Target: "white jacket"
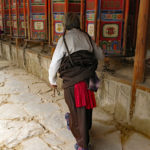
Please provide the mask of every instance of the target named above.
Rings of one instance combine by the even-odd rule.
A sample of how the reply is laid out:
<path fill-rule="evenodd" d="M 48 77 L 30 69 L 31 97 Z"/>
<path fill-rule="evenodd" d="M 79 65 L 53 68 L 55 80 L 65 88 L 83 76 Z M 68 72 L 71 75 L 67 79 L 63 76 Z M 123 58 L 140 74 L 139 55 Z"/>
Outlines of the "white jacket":
<path fill-rule="evenodd" d="M 91 52 L 93 51 L 92 46 L 88 36 L 83 32 L 77 29 L 73 29 L 68 31 L 67 31 L 65 36 L 66 42 L 67 43 L 70 54 L 71 54 L 80 50 L 87 50 Z M 50 84 L 55 85 L 56 85 L 57 75 L 58 70 L 60 66 L 62 59 L 64 55 L 66 56 L 68 55 L 67 52 L 63 39 L 63 37 L 61 37 L 58 41 L 56 48 L 53 55 L 51 63 L 49 69 L 49 80 Z M 101 48 L 96 45 L 94 41 L 92 41 L 92 43 L 94 47 L 94 52 L 97 59 L 102 60 L 104 59 L 104 56 Z"/>

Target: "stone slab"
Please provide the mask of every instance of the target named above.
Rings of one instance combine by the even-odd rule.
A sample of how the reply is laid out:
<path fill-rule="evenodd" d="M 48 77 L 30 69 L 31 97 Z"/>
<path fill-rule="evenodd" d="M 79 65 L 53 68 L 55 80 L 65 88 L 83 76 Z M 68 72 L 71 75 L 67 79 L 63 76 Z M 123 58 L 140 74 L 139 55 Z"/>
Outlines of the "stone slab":
<path fill-rule="evenodd" d="M 35 103 L 41 103 L 42 102 L 40 97 L 34 94 L 28 92 L 26 93 L 22 93 L 18 95 L 14 95 L 12 94 L 8 99 L 7 97 L 7 102 L 19 104 Z"/>
<path fill-rule="evenodd" d="M 115 114 L 115 119 L 119 122 L 123 124 L 125 123 L 129 123 L 130 121 L 130 112 L 131 96 L 131 86 L 123 84 L 118 84 L 118 90 L 116 99 Z"/>
<path fill-rule="evenodd" d="M 9 97 L 9 95 L 1 95 L 0 98 L 0 105 L 7 103 L 7 101 Z"/>
<path fill-rule="evenodd" d="M 41 137 L 45 143 L 49 144 L 51 147 L 55 149 L 56 147 L 58 147 L 56 148 L 61 147 L 62 144 L 63 146 L 64 142 L 61 140 L 59 140 L 61 139 L 52 133 L 50 133 L 52 134 L 48 133 L 41 136 Z"/>
<path fill-rule="evenodd" d="M 14 147 L 20 143 L 24 140 L 30 137 L 38 135 L 42 133 L 43 132 L 43 128 L 37 123 L 33 121 L 29 122 L 21 121 L 0 120 L 0 147 L 5 146 L 9 148 L 13 148 Z"/>
<path fill-rule="evenodd" d="M 41 121 L 42 120 L 48 118 L 50 118 L 55 112 L 59 111 L 59 108 L 57 104 L 51 103 L 38 104 L 36 103 L 29 103 L 27 104 L 26 104 L 23 106 L 25 110 L 30 116 L 35 118 Z"/>
<path fill-rule="evenodd" d="M 69 109 L 64 99 L 60 100 L 56 103 L 60 106 L 60 108 L 64 115 L 66 112 L 69 112 Z"/>
<path fill-rule="evenodd" d="M 42 92 L 44 93 L 41 92 L 38 94 L 44 101 L 57 103 L 57 101 L 59 105 L 59 101 L 63 99 L 64 101 L 64 94 L 63 90 L 59 90 L 59 96 L 57 92 L 55 92 L 55 96 L 52 95 L 54 95 L 54 91 L 51 89 L 47 89 L 47 92 Z"/>
<path fill-rule="evenodd" d="M 102 108 L 97 107 L 93 109 L 93 120 L 99 121 L 103 122 L 110 123 L 113 121 L 113 115 L 110 114 L 101 109 Z"/>
<path fill-rule="evenodd" d="M 61 129 L 54 133 L 59 137 L 60 137 L 60 139 L 66 143 L 76 143 L 76 141 L 72 134 L 67 128 L 62 128 L 64 129 Z"/>
<path fill-rule="evenodd" d="M 113 114 L 115 110 L 113 109 L 115 109 L 116 99 L 117 87 L 117 83 L 114 81 L 109 80 L 105 79 L 103 85 L 102 84 L 103 88 L 100 90 L 99 90 L 97 94 L 99 95 L 97 96 L 99 99 L 98 103 L 99 107 L 103 108 L 103 109 L 112 114 Z"/>
<path fill-rule="evenodd" d="M 122 150 L 122 147 L 120 137 L 120 132 L 118 131 L 116 132 L 115 132 L 111 134 L 109 134 L 105 136 L 98 138 L 93 138 L 92 141 L 92 145 L 94 150 Z"/>
<path fill-rule="evenodd" d="M 11 94 L 15 93 L 28 92 L 29 91 L 28 86 L 23 83 L 23 82 L 16 80 L 18 79 L 11 78 L 13 79 L 9 78 L 5 83 L 5 86 L 4 87 L 0 87 L 0 94 Z"/>
<path fill-rule="evenodd" d="M 12 57 L 11 61 L 16 64 L 18 64 L 17 54 L 16 47 L 12 45 L 11 44 Z"/>
<path fill-rule="evenodd" d="M 58 132 L 60 132 L 59 130 L 66 127 L 66 123 L 64 117 L 64 116 L 60 111 L 56 111 L 52 113 L 51 112 L 51 116 L 49 115 L 48 115 L 42 119 L 41 118 L 40 123 L 44 125 L 46 128 L 47 129 L 50 131 L 51 131 L 57 135 Z"/>
<path fill-rule="evenodd" d="M 44 83 L 37 83 L 31 84 L 29 85 L 30 91 L 34 94 L 40 94 L 45 93 L 51 89 L 51 87 L 47 85 L 47 84 L 43 82 Z"/>
<path fill-rule="evenodd" d="M 60 149 L 61 150 L 75 150 L 74 146 L 76 142 L 74 141 L 67 143 L 61 146 Z"/>
<path fill-rule="evenodd" d="M 150 136 L 150 127 L 149 129 L 150 125 L 150 93 L 143 91 L 138 89 L 136 93 L 136 100 L 135 109 L 132 120 L 131 121 L 131 125 L 137 130 L 149 136 Z"/>
<path fill-rule="evenodd" d="M 29 117 L 25 111 L 24 111 L 22 106 L 18 104 L 5 104 L 1 106 L 0 109 L 0 119 L 3 120 L 1 119 L 5 120 L 4 119 L 8 120 L 12 120 L 17 119 L 21 120 Z"/>
<path fill-rule="evenodd" d="M 4 54 L 6 59 L 10 61 L 11 60 L 10 49 L 10 45 L 6 44 L 3 43 L 2 46 L 3 50 L 3 54 Z"/>
<path fill-rule="evenodd" d="M 103 136 L 115 131 L 117 131 L 116 127 L 113 125 L 107 125 L 97 121 L 93 121 L 93 123 L 92 127 L 91 132 L 90 132 L 92 137 L 103 137 Z"/>
<path fill-rule="evenodd" d="M 150 140 L 148 139 L 144 136 L 140 134 L 136 133 L 134 133 L 134 134 L 130 136 L 128 140 L 123 146 L 123 150 L 150 150 Z"/>
<path fill-rule="evenodd" d="M 34 138 L 24 141 L 21 145 L 22 145 L 22 150 L 52 150 L 50 147 L 39 138 L 38 137 L 34 137 Z"/>

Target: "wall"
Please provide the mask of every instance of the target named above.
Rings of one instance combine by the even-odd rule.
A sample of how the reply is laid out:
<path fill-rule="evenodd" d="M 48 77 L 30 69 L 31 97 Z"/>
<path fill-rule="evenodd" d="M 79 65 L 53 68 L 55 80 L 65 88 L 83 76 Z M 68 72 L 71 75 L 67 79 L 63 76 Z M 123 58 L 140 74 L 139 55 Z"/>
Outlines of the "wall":
<path fill-rule="evenodd" d="M 133 112 L 133 117 L 134 118 L 130 119 L 130 110 L 131 94 L 132 88 L 130 83 L 128 82 L 124 82 L 121 80 L 117 78 L 111 76 L 107 74 L 105 74 L 105 78 L 101 84 L 100 88 L 96 94 L 97 105 L 99 109 L 102 109 L 110 113 L 114 116 L 114 118 L 116 121 L 124 126 L 131 127 L 144 134 L 150 137 L 150 93 L 140 89 L 137 89 L 136 95 L 136 99 L 135 108 Z M 35 51 L 31 51 L 30 49 L 23 50 L 23 48 L 17 48 L 13 45 L 10 45 L 7 43 L 2 42 L 0 48 L 0 56 L 8 60 L 19 67 L 25 69 L 29 72 L 35 75 L 44 80 L 48 83 L 48 71 L 49 65 L 51 61 L 50 57 L 42 55 Z M 59 88 L 61 85 L 61 79 L 58 80 Z M 100 74 L 99 71 L 98 74 Z"/>

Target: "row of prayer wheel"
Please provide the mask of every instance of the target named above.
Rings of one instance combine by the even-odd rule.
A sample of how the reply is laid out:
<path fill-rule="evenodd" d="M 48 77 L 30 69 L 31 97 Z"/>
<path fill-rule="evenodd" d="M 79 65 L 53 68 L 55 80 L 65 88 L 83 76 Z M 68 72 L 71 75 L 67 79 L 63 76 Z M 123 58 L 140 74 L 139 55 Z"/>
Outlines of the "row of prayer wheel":
<path fill-rule="evenodd" d="M 138 15 L 139 1 L 141 0 L 0 0 L 0 28 L 5 34 L 15 38 L 19 38 L 38 41 L 47 41 L 51 45 L 55 45 L 60 37 L 64 32 L 63 23 L 63 19 L 64 15 L 68 12 L 73 12 L 78 14 L 80 18 L 81 24 L 81 29 L 89 33 L 90 36 L 95 40 L 97 44 L 101 46 L 107 56 L 123 56 L 130 55 L 133 50 L 135 46 L 136 32 L 136 28 Z"/>

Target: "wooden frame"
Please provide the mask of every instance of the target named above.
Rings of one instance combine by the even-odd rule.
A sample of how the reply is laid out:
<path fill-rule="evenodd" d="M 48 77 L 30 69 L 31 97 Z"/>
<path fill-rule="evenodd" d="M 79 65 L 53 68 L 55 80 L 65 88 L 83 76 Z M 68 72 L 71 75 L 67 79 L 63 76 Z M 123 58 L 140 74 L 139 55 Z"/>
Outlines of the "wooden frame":
<path fill-rule="evenodd" d="M 27 19 L 28 33 L 28 40 L 32 39 L 31 38 L 30 33 L 31 35 L 30 30 L 30 5 L 29 0 L 27 0 L 27 14 L 28 18 Z"/>
<path fill-rule="evenodd" d="M 17 19 L 16 17 L 17 27 L 17 37 L 19 37 L 19 31 L 18 24 L 19 26 L 18 21 L 19 17 L 18 6 L 19 5 L 17 0 L 15 0 L 16 2 L 16 15 Z"/>
<path fill-rule="evenodd" d="M 26 14 L 27 16 L 26 7 L 26 0 L 23 0 L 23 5 L 24 19 L 24 27 L 25 25 L 24 29 L 25 33 L 25 38 L 27 38 L 27 21 Z"/>
<path fill-rule="evenodd" d="M 48 33 L 47 35 L 48 29 L 48 0 L 45 0 L 45 8 L 46 6 L 45 11 L 45 31 L 46 29 L 45 39 L 48 40 Z"/>
<path fill-rule="evenodd" d="M 51 18 L 52 20 L 51 13 L 51 0 L 48 0 L 48 25 L 49 33 L 48 31 L 49 35 L 48 33 L 48 38 L 49 48 L 50 46 L 52 41 L 51 36 L 52 31 L 51 30 Z"/>
<path fill-rule="evenodd" d="M 12 22 L 11 9 L 11 0 L 9 0 L 9 14 L 10 26 L 10 36 L 12 36 Z"/>

